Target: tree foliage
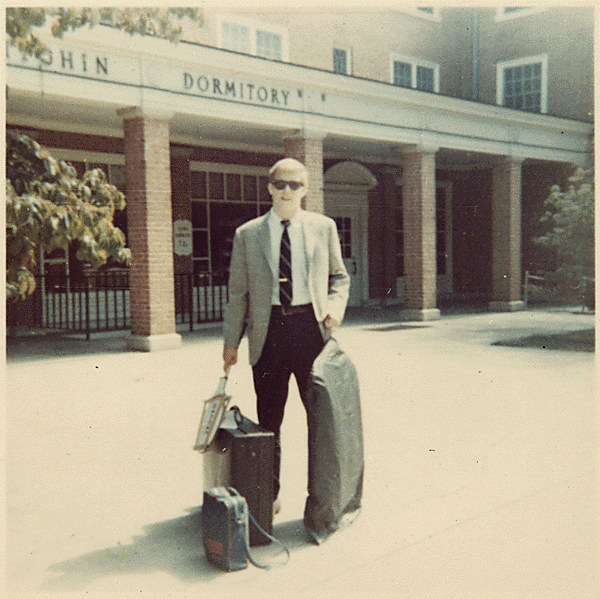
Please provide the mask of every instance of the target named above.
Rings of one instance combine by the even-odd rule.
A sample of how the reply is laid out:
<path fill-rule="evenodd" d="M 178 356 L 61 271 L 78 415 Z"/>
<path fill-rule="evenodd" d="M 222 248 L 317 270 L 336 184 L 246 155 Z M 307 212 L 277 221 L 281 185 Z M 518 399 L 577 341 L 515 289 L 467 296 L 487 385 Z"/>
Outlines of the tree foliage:
<path fill-rule="evenodd" d="M 553 186 L 550 195 L 545 202 L 546 211 L 540 221 L 548 226 L 548 232 L 534 240 L 538 245 L 555 250 L 558 268 L 547 276 L 546 294 L 550 293 L 558 300 L 586 305 L 594 307 L 593 288 L 595 243 L 594 222 L 595 216 L 594 179 L 592 170 L 579 168 L 570 179 L 570 185 L 566 191 L 562 191 L 559 186 Z M 587 297 L 584 297 L 584 289 L 587 289 Z"/>
<path fill-rule="evenodd" d="M 49 253 L 58 248 L 66 250 L 73 241 L 78 241 L 77 258 L 97 269 L 111 259 L 126 264 L 130 264 L 131 256 L 123 232 L 113 225 L 114 211 L 125 208 L 125 197 L 117 188 L 107 182 L 106 174 L 100 169 L 88 170 L 80 180 L 74 168 L 63 161 L 57 161 L 33 139 L 10 130 L 6 131 L 6 289 L 7 299 L 24 299 L 35 290 L 35 278 L 32 272 L 38 247 Z"/>
<path fill-rule="evenodd" d="M 51 32 L 54 37 L 62 38 L 63 34 L 86 26 L 90 28 L 102 23 L 131 34 L 138 34 L 164 38 L 175 42 L 179 40 L 182 32 L 181 19 L 187 18 L 201 26 L 203 22 L 202 10 L 195 8 L 100 8 L 77 7 L 73 8 L 55 8 L 22 7 L 20 8 L 6 8 L 6 24 L 7 42 L 27 54 L 40 58 L 48 49 L 34 32 L 48 23 L 51 23 Z"/>
<path fill-rule="evenodd" d="M 35 290 L 35 278 L 32 272 L 38 247 L 48 253 L 57 248 L 67 249 L 74 241 L 78 241 L 77 257 L 97 269 L 111 259 L 128 264 L 131 258 L 123 233 L 112 224 L 114 211 L 125 207 L 124 195 L 107 182 L 105 173 L 99 169 L 89 170 L 80 181 L 74 168 L 62 161 L 58 161 L 27 136 L 7 130 L 6 175 L 6 188 L 7 298 L 24 299 Z M 26 54 L 41 58 L 48 49 L 36 33 L 44 26 L 49 25 L 52 36 L 60 38 L 66 33 L 85 27 L 91 28 L 101 23 L 129 33 L 163 38 L 175 42 L 179 41 L 182 31 L 181 20 L 186 18 L 200 26 L 204 25 L 201 9 L 188 7 L 172 8 L 85 8 L 8 7 L 6 11 L 7 43 Z"/>

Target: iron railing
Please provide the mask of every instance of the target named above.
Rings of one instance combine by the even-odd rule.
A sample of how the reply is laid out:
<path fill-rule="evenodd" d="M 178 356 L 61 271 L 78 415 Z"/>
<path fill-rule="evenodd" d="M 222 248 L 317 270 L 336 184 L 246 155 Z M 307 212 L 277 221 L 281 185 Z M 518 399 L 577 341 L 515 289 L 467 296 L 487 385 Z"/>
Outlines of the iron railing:
<path fill-rule="evenodd" d="M 87 340 L 93 332 L 128 330 L 131 326 L 129 276 L 126 270 L 116 269 L 112 271 L 92 273 L 76 277 L 43 275 L 37 276 L 37 287 L 32 300 L 33 307 L 32 326 L 36 328 L 85 333 Z M 198 275 L 188 274 L 174 276 L 174 296 L 176 324 L 188 324 L 191 332 L 196 324 L 222 321 L 228 298 L 227 284 L 224 276 L 206 273 Z"/>

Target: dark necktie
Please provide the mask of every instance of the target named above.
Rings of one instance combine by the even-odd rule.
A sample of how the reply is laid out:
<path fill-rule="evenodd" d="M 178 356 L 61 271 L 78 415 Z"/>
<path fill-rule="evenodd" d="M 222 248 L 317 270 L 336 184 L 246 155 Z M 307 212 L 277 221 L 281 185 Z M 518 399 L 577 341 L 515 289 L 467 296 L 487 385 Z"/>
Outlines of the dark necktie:
<path fill-rule="evenodd" d="M 291 253 L 291 245 L 288 232 L 288 228 L 290 224 L 290 220 L 281 220 L 282 224 L 284 228 L 281 240 L 280 251 L 279 273 L 280 291 L 280 301 L 283 306 L 290 306 L 293 294 L 292 286 Z"/>

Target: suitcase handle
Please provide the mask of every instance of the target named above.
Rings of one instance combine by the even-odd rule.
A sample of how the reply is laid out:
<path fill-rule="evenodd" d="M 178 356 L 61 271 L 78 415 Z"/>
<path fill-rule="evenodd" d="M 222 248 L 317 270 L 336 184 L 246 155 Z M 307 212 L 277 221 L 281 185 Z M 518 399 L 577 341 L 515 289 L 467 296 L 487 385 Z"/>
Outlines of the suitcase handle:
<path fill-rule="evenodd" d="M 232 365 L 230 363 L 225 370 L 224 376 L 220 378 L 217 390 L 214 395 L 225 395 L 225 389 L 227 382 L 229 373 Z"/>
<path fill-rule="evenodd" d="M 258 523 L 248 508 L 247 510 L 249 518 L 260 532 L 267 538 L 279 545 L 283 549 L 282 553 L 286 553 L 286 558 L 284 562 L 273 562 L 266 564 L 256 561 L 251 553 L 247 537 L 245 539 L 245 550 L 248 560 L 256 567 L 264 569 L 270 569 L 274 566 L 281 566 L 286 565 L 290 558 L 290 550 L 279 540 L 265 531 Z M 243 497 L 234 487 L 227 487 L 227 490 L 233 495 L 240 497 Z"/>

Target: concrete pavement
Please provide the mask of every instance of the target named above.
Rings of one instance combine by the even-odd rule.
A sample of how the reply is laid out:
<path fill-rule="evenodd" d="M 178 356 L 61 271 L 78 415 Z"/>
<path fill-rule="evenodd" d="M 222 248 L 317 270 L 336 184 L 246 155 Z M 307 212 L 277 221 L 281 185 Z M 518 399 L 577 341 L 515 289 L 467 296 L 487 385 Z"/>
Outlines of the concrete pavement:
<path fill-rule="evenodd" d="M 366 468 L 363 510 L 357 521 L 318 547 L 308 541 L 301 524 L 306 484 L 306 428 L 303 410 L 293 384 L 283 431 L 282 511 L 275 521 L 275 534 L 291 548 L 291 559 L 284 568 L 222 573 L 205 562 L 198 534 L 198 512 L 202 499 L 202 457 L 192 450 L 203 401 L 215 390 L 221 371 L 219 328 L 186 334 L 180 349 L 147 354 L 125 351 L 124 335 L 96 336 L 89 342 L 79 338 L 18 341 L 8 347 L 6 424 L 7 597 L 48 595 L 95 597 L 106 592 L 127 597 L 283 597 L 287 595 L 366 598 L 375 593 L 410 598 L 531 598 L 584 599 L 599 598 L 597 452 L 593 353 L 493 345 L 532 335 L 594 328 L 595 316 L 559 311 L 451 314 L 429 323 L 399 322 L 393 310 L 351 312 L 336 336 L 358 368 L 361 387 Z M 255 417 L 250 370 L 244 348 L 241 363 L 233 369 L 228 387 L 234 401 L 251 419 Z M 273 547 L 255 548 L 258 559 L 267 559 Z"/>

